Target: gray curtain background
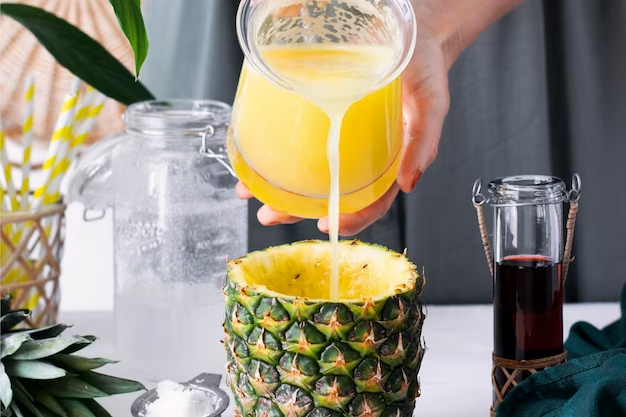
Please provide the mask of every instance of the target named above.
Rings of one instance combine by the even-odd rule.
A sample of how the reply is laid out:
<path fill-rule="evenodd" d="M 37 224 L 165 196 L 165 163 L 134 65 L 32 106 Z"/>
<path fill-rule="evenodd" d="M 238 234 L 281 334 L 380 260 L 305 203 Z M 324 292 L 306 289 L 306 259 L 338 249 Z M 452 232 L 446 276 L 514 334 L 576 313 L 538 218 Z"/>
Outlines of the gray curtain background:
<path fill-rule="evenodd" d="M 626 0 L 530 0 L 488 30 L 463 54 L 450 72 L 451 107 L 444 127 L 438 159 L 411 194 L 400 196 L 386 217 L 356 237 L 368 242 L 375 242 L 399 251 L 407 247 L 409 259 L 425 269 L 427 278 L 426 301 L 432 304 L 491 302 L 492 286 L 478 231 L 475 212 L 470 200 L 472 183 L 479 177 L 485 182 L 498 176 L 518 174 L 552 174 L 565 179 L 569 189 L 572 173 L 579 172 L 583 185 L 573 251 L 575 258 L 566 286 L 567 301 L 616 301 L 626 276 Z M 232 104 L 242 58 L 235 35 L 236 0 L 151 0 L 144 3 L 151 48 L 141 79 L 161 98 L 185 97 L 218 99 Z M 314 220 L 288 226 L 262 227 L 255 218 L 259 203 L 250 202 L 249 250 L 253 250 L 296 240 L 327 237 L 317 231 Z M 487 211 L 489 226 L 492 212 Z"/>

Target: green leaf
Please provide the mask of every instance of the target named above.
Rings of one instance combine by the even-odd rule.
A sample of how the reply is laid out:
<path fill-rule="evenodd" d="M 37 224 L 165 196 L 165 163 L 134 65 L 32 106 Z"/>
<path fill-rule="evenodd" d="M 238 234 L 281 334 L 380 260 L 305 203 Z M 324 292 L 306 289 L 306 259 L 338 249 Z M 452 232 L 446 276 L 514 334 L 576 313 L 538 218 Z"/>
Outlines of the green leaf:
<path fill-rule="evenodd" d="M 25 395 L 32 403 L 34 400 L 33 398 L 20 381 L 20 379 L 16 378 L 11 382 L 13 382 L 13 386 L 14 392 L 18 391 Z"/>
<path fill-rule="evenodd" d="M 22 344 L 31 339 L 28 334 L 20 333 L 16 333 L 0 341 L 0 345 L 2 348 L 0 354 L 0 358 L 4 358 L 13 354 L 18 351 Z"/>
<path fill-rule="evenodd" d="M 141 5 L 140 0 L 110 0 L 121 28 L 129 41 L 133 50 L 135 59 L 136 77 L 139 77 L 141 67 L 147 55 L 149 44 L 147 35 L 141 10 Z"/>
<path fill-rule="evenodd" d="M 95 400 L 91 399 L 82 399 L 81 402 L 97 417 L 112 417 L 110 413 Z"/>
<path fill-rule="evenodd" d="M 16 415 L 18 417 L 24 417 L 21 411 L 17 405 L 16 402 L 12 402 L 10 406 L 13 411 Z"/>
<path fill-rule="evenodd" d="M 43 361 L 36 360 L 32 361 L 24 360 L 9 360 L 5 362 L 6 373 L 10 376 L 32 379 L 43 380 L 54 379 L 62 377 L 66 375 L 66 371 Z"/>
<path fill-rule="evenodd" d="M 7 295 L 1 298 L 0 301 L 0 315 L 2 316 L 6 315 L 10 310 L 11 312 L 11 306 L 12 296 L 11 294 L 7 294 Z"/>
<path fill-rule="evenodd" d="M 4 364 L 0 361 L 0 400 L 4 406 L 7 410 L 11 402 L 13 397 L 13 393 L 10 380 L 8 376 L 5 371 Z"/>
<path fill-rule="evenodd" d="M 91 398 L 106 397 L 109 395 L 77 377 L 67 377 L 52 381 L 48 381 L 45 385 L 40 383 L 39 387 L 46 390 L 50 394 L 57 398 Z"/>
<path fill-rule="evenodd" d="M 26 309 L 19 309 L 6 314 L 0 317 L 0 333 L 4 334 L 10 331 L 14 327 L 18 324 L 25 320 L 30 314 L 30 310 Z"/>
<path fill-rule="evenodd" d="M 61 334 L 66 329 L 72 327 L 62 324 L 53 324 L 55 325 L 46 326 L 41 328 L 33 329 L 22 329 L 16 330 L 12 333 L 2 335 L 1 338 L 7 337 L 17 333 L 24 334 L 29 334 L 34 340 L 45 339 L 55 337 Z"/>
<path fill-rule="evenodd" d="M 147 389 L 141 383 L 134 381 L 93 372 L 88 372 L 81 375 L 81 379 L 102 391 L 110 395 L 129 393 Z"/>
<path fill-rule="evenodd" d="M 68 417 L 96 417 L 83 403 L 75 399 L 60 399 L 59 401 L 65 409 L 67 413 Z"/>
<path fill-rule="evenodd" d="M 90 341 L 80 336 L 59 336 L 48 339 L 25 341 L 21 346 L 18 351 L 12 355 L 12 359 L 17 360 L 32 360 L 46 358 L 56 354 L 64 350 L 70 346 L 77 343 L 91 343 Z"/>
<path fill-rule="evenodd" d="M 145 86 L 135 79 L 134 75 L 99 43 L 76 27 L 53 14 L 36 7 L 14 3 L 1 3 L 0 12 L 12 18 L 29 30 L 60 64 L 85 82 L 105 95 L 126 105 L 141 101 L 154 99 L 153 95 L 147 90 Z"/>
<path fill-rule="evenodd" d="M 62 417 L 68 417 L 65 411 L 56 399 L 49 393 L 43 389 L 38 388 L 34 387 L 29 387 L 31 394 L 36 402 L 41 404 L 51 411 L 55 414 Z"/>
<path fill-rule="evenodd" d="M 88 341 L 86 342 L 76 343 L 72 345 L 60 352 L 58 353 L 67 354 L 71 354 L 76 352 L 88 346 L 92 343 L 96 341 L 98 339 L 94 336 L 91 335 L 81 336 Z"/>
<path fill-rule="evenodd" d="M 111 360 L 103 358 L 87 358 L 75 355 L 61 354 L 57 354 L 50 358 L 51 363 L 70 371 L 84 372 L 99 368 L 105 365 L 117 363 L 118 361 Z"/>
<path fill-rule="evenodd" d="M 36 417 L 44 417 L 34 404 L 32 400 L 23 389 L 18 389 L 14 390 L 15 400 L 21 405 L 22 405 Z"/>
<path fill-rule="evenodd" d="M 45 417 L 59 417 L 60 415 L 53 412 L 45 407 L 40 407 L 39 410 L 44 416 Z"/>

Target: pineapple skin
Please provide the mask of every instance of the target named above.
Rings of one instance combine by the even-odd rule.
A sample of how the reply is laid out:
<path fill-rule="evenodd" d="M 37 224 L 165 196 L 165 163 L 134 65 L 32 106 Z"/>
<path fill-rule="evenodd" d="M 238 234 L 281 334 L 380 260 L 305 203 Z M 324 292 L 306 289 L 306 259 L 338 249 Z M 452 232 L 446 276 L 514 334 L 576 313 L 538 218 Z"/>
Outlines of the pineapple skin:
<path fill-rule="evenodd" d="M 411 417 L 419 391 L 418 374 L 425 350 L 420 341 L 424 317 L 421 301 L 423 280 L 412 265 L 410 272 L 417 278 L 414 288 L 398 289 L 395 295 L 356 302 L 328 302 L 264 293 L 236 283 L 228 275 L 224 287 L 226 306 L 224 325 L 227 359 L 228 383 L 235 399 L 237 416 L 288 417 L 336 417 L 340 416 L 369 417 Z M 390 258 L 404 256 L 389 250 Z"/>

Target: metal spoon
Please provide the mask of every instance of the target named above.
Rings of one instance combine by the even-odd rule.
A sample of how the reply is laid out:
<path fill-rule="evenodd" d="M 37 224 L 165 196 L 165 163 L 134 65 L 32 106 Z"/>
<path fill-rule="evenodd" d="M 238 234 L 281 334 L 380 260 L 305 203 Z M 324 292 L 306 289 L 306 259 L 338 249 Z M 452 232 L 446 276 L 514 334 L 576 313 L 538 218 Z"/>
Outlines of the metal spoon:
<path fill-rule="evenodd" d="M 225 411 L 229 404 L 229 398 L 225 391 L 219 388 L 221 379 L 221 375 L 216 374 L 202 373 L 189 381 L 181 384 L 186 388 L 191 388 L 203 391 L 207 394 L 215 410 L 212 414 L 204 417 L 218 417 Z M 151 389 L 146 392 L 137 398 L 131 406 L 131 413 L 133 417 L 142 417 L 148 405 L 156 400 L 158 396 L 156 389 Z"/>

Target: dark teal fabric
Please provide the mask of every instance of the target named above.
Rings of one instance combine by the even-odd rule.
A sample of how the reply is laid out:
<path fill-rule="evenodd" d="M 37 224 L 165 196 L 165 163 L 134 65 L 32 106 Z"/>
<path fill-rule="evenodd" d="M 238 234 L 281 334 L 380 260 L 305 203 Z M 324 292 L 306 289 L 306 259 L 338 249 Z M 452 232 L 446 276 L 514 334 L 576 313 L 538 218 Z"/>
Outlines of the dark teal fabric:
<path fill-rule="evenodd" d="M 620 319 L 600 330 L 588 323 L 584 322 L 578 322 L 573 325 L 570 331 L 570 334 L 564 346 L 568 351 L 568 358 L 572 359 L 616 348 L 626 347 L 626 285 L 624 285 L 621 295 L 621 319 Z"/>
<path fill-rule="evenodd" d="M 568 352 L 568 362 L 542 371 L 530 377 L 521 383 L 508 394 L 498 408 L 497 417 L 626 417 L 626 284 L 621 292 L 621 305 L 622 317 L 615 322 L 600 330 L 586 322 L 579 322 L 573 325 L 565 345 Z"/>
<path fill-rule="evenodd" d="M 602 352 L 569 361 L 564 364 L 542 371 L 525 380 L 508 394 L 498 408 L 497 417 L 626 417 L 626 348 L 621 348 Z"/>

